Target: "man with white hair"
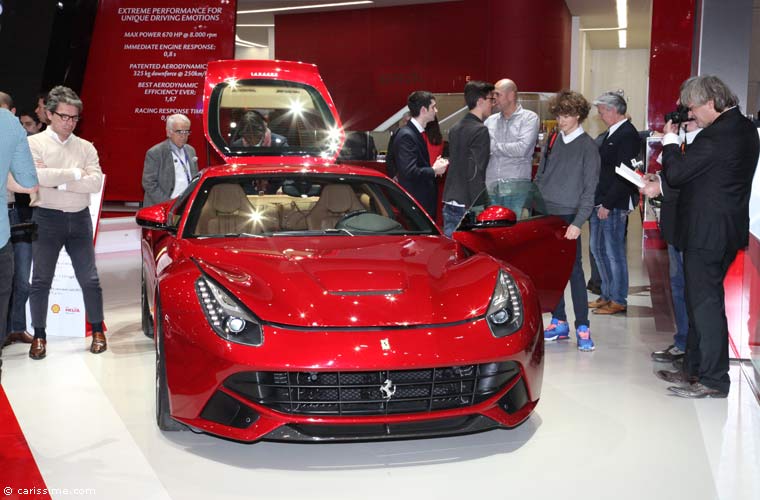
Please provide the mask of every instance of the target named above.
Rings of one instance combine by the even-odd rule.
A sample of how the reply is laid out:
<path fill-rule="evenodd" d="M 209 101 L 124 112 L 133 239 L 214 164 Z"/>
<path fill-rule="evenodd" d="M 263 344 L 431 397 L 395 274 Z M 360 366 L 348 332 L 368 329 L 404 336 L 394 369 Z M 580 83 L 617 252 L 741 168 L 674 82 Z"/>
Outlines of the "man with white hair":
<path fill-rule="evenodd" d="M 191 123 L 188 117 L 182 114 L 173 114 L 166 119 L 166 131 L 167 139 L 151 147 L 146 153 L 142 178 L 142 185 L 145 193 L 143 206 L 150 206 L 179 196 L 189 184 L 191 180 L 198 172 L 196 151 L 187 143 L 191 127 Z"/>

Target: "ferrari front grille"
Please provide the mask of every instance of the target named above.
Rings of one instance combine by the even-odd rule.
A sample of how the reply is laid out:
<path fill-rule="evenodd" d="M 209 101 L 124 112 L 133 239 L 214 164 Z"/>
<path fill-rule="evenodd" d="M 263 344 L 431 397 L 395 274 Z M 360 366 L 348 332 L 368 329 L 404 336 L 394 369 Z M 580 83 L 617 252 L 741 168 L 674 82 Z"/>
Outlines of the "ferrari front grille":
<path fill-rule="evenodd" d="M 482 402 L 498 393 L 520 373 L 519 364 L 513 361 L 504 362 L 409 370 L 387 370 L 352 372 L 272 372 L 266 371 L 238 373 L 229 377 L 224 383 L 225 387 L 252 402 L 283 413 L 305 415 L 337 416 L 341 415 L 364 416 L 428 412 L 468 407 Z"/>

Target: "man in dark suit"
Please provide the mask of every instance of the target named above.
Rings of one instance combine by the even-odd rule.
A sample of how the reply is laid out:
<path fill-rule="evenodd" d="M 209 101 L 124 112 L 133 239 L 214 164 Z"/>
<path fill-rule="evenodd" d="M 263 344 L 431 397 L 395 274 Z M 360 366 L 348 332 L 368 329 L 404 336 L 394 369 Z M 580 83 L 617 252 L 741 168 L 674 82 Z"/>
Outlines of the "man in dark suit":
<path fill-rule="evenodd" d="M 639 198 L 636 187 L 616 174 L 614 169 L 622 163 L 630 167 L 632 159 L 637 158 L 641 145 L 638 132 L 626 117 L 627 103 L 620 93 L 608 92 L 598 97 L 594 102 L 602 119 L 609 128 L 600 145 L 601 169 L 595 197 L 595 208 L 590 219 L 590 246 L 601 277 L 601 296 L 589 304 L 595 314 L 613 314 L 625 312 L 627 308 L 628 280 L 628 273 L 626 251 L 626 235 L 627 217 Z"/>
<path fill-rule="evenodd" d="M 193 177 L 198 173 L 197 158 L 194 148 L 187 143 L 190 134 L 191 122 L 185 115 L 175 114 L 168 117 L 166 121 L 166 129 L 167 139 L 149 149 L 146 154 L 142 179 L 142 185 L 145 192 L 143 206 L 150 206 L 178 196 L 188 185 Z"/>
<path fill-rule="evenodd" d="M 749 195 L 760 149 L 757 130 L 738 108 L 738 99 L 721 80 L 713 76 L 699 76 L 688 79 L 681 87 L 680 102 L 689 108 L 689 114 L 703 130 L 685 153 L 678 147 L 677 128 L 670 122 L 665 124 L 663 146 L 663 176 L 667 185 L 680 189 L 677 206 L 675 245 L 683 251 L 687 307 L 690 322 L 685 365 L 688 376 L 698 376 L 698 383 L 668 387 L 676 395 L 689 398 L 726 397 L 730 386 L 728 354 L 728 333 L 723 285 L 724 278 L 738 251 L 748 244 L 749 220 Z"/>
<path fill-rule="evenodd" d="M 407 103 L 412 117 L 406 125 L 398 131 L 393 146 L 394 163 L 398 171 L 397 175 L 399 184 L 409 192 L 428 213 L 431 217 L 435 217 L 436 211 L 437 191 L 435 178 L 445 172 L 448 164 L 447 160 L 438 157 L 431 167 L 427 146 L 422 134 L 427 124 L 434 119 L 437 111 L 435 98 L 432 93 L 425 91 L 415 91 L 410 94 Z"/>
<path fill-rule="evenodd" d="M 486 188 L 485 176 L 490 156 L 490 137 L 488 129 L 483 122 L 492 113 L 494 85 L 483 81 L 470 81 L 464 87 L 464 98 L 469 111 L 449 132 L 449 143 L 451 154 L 451 166 L 446 179 L 443 194 L 443 226 L 444 234 L 450 237 L 459 224 L 468 208 Z"/>

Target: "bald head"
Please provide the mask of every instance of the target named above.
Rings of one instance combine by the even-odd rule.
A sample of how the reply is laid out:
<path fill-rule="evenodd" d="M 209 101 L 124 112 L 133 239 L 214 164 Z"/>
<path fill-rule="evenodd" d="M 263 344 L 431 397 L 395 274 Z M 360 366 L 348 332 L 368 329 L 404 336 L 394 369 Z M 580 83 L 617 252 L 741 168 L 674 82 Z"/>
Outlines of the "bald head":
<path fill-rule="evenodd" d="M 13 105 L 13 101 L 10 95 L 4 92 L 0 92 L 0 108 L 4 108 L 7 109 L 15 114 L 15 109 Z"/>
<path fill-rule="evenodd" d="M 495 110 L 502 113 L 506 119 L 508 118 L 513 114 L 517 107 L 517 85 L 510 79 L 505 78 L 497 81 L 495 85 L 494 96 L 496 99 L 494 103 Z"/>
<path fill-rule="evenodd" d="M 499 90 L 506 92 L 517 92 L 518 90 L 515 82 L 510 79 L 505 78 L 500 80 L 496 82 L 495 87 L 498 91 Z"/>

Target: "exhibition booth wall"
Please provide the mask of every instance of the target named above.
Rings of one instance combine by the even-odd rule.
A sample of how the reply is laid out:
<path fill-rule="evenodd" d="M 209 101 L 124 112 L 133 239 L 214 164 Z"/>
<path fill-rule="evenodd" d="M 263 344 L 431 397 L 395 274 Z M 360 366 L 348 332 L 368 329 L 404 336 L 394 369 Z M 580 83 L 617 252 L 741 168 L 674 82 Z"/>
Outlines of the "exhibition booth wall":
<path fill-rule="evenodd" d="M 473 0 L 465 2 L 449 2 L 346 11 L 275 15 L 276 58 L 316 63 L 334 99 L 346 129 L 372 130 L 405 104 L 408 94 L 414 90 L 428 90 L 434 93 L 461 93 L 467 80 L 495 81 L 506 76 L 513 79 L 521 90 L 535 92 L 554 92 L 570 85 L 571 14 L 563 0 Z"/>

